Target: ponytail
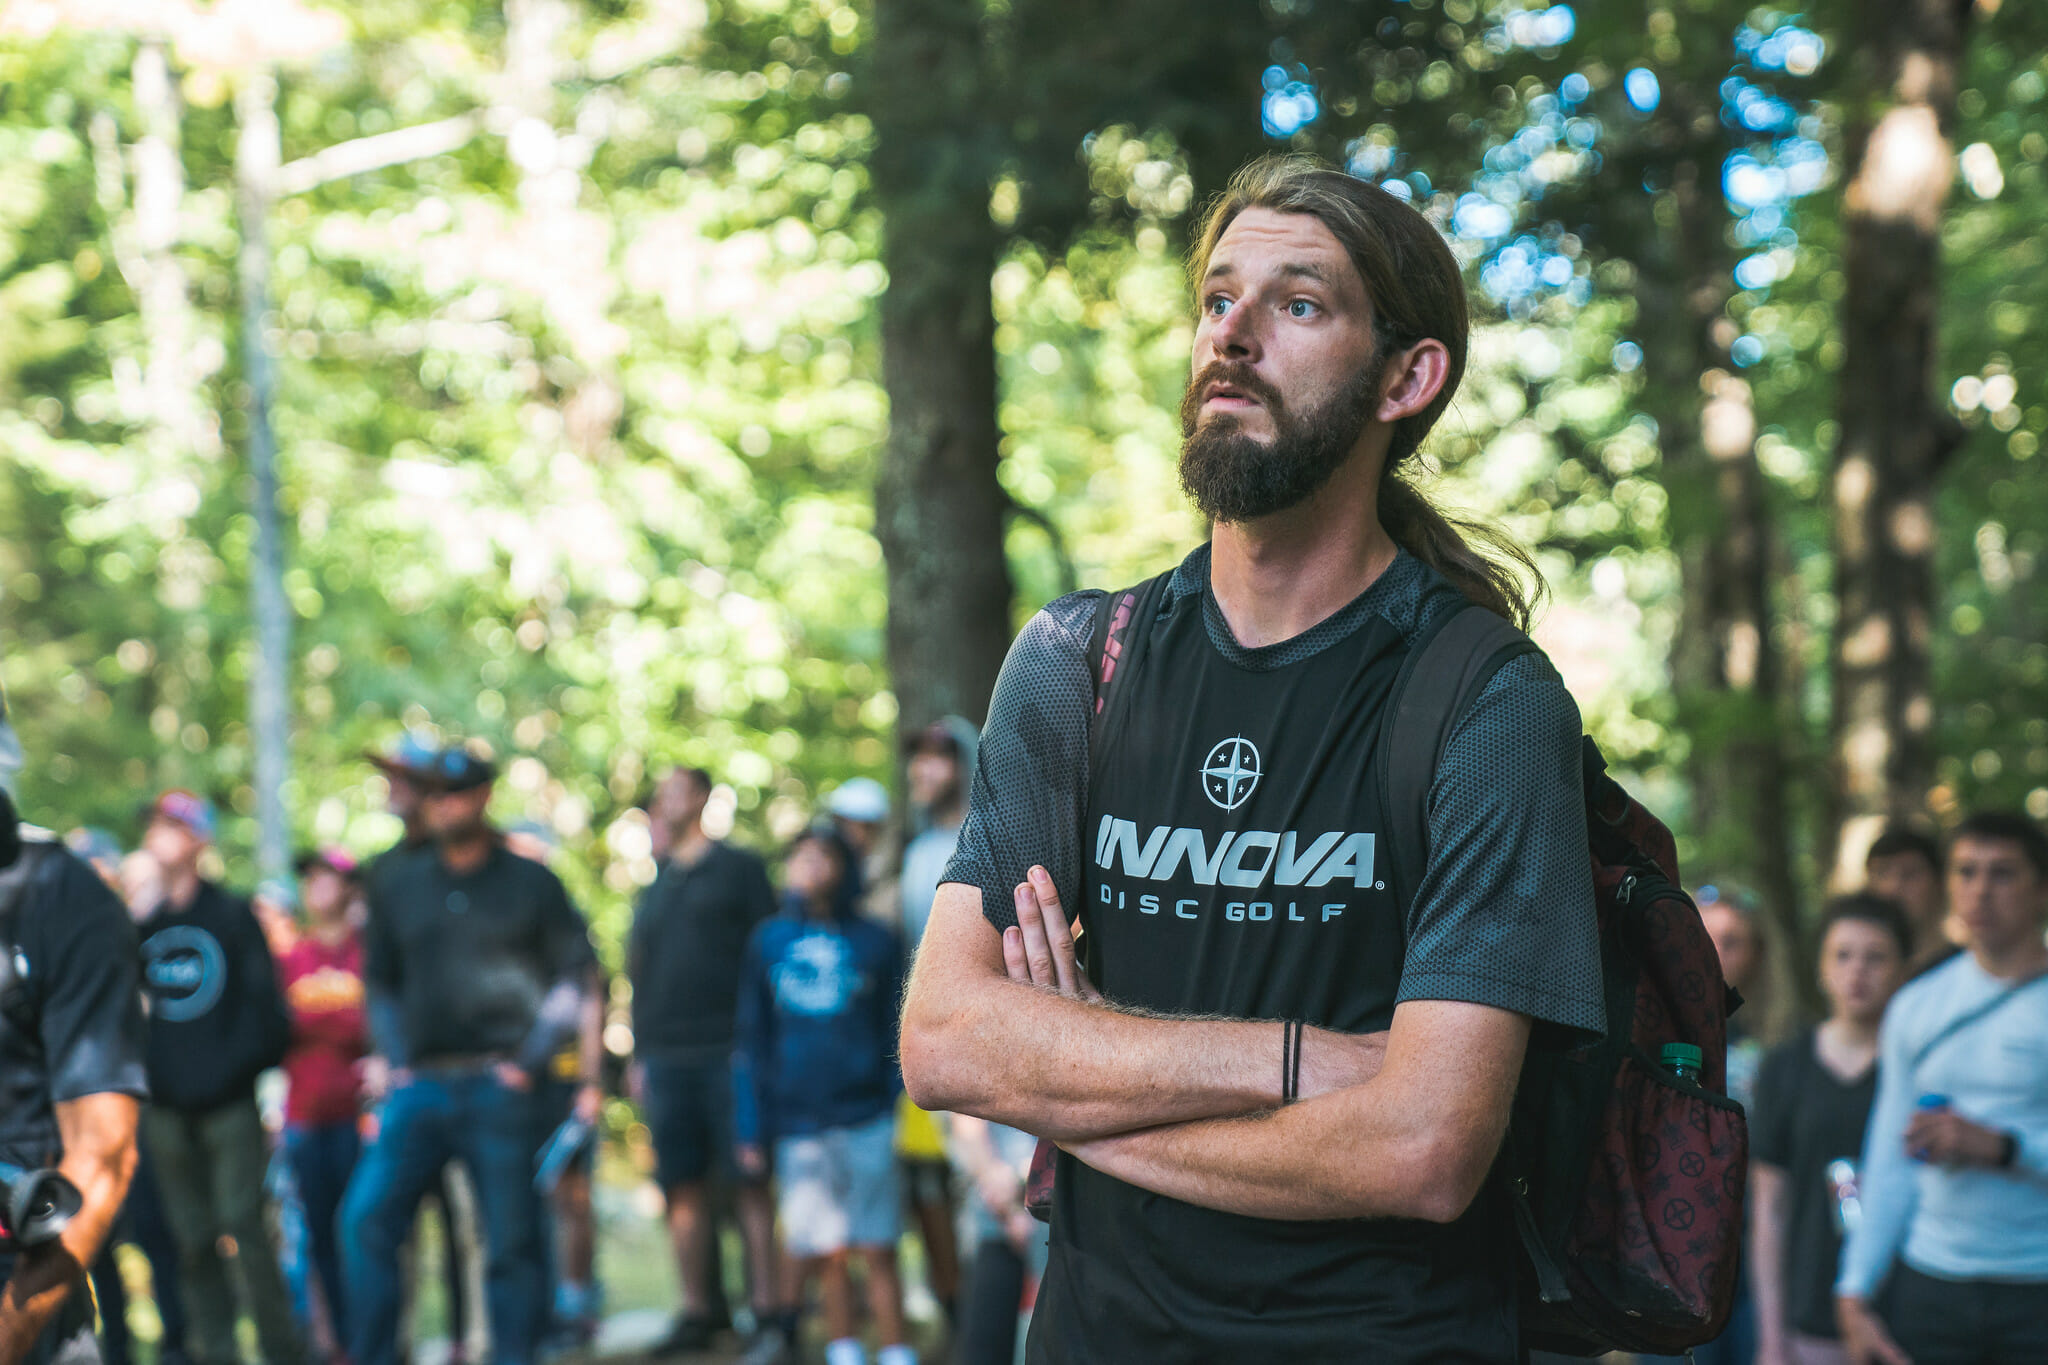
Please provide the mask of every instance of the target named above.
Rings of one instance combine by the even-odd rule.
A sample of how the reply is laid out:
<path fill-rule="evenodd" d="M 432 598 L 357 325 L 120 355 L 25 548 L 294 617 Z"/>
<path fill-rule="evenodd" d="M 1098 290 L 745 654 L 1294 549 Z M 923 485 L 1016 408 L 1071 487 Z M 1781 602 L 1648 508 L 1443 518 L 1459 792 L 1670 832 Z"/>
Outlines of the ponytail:
<path fill-rule="evenodd" d="M 1543 588 L 1541 575 L 1529 553 L 1498 528 L 1470 519 L 1448 517 L 1434 506 L 1407 480 L 1397 473 L 1391 460 L 1381 479 L 1378 494 L 1378 514 L 1381 525 L 1397 545 L 1445 577 L 1469 601 L 1501 616 L 1518 629 L 1526 631 Z"/>

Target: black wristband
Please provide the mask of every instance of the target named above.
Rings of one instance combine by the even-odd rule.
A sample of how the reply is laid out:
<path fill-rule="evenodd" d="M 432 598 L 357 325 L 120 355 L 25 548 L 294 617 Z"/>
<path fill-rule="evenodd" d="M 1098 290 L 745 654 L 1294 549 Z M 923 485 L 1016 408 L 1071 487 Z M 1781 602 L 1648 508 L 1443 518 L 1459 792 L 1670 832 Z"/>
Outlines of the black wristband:
<path fill-rule="evenodd" d="M 1300 1099 L 1300 1076 L 1305 1038 L 1304 1033 L 1305 1025 L 1297 1020 L 1296 1027 L 1296 1040 L 1288 1086 L 1290 1094 L 1296 1099 Z"/>
<path fill-rule="evenodd" d="M 2001 1154 L 1996 1164 L 1998 1169 L 2011 1169 L 2017 1162 L 2020 1146 L 2018 1134 L 2010 1131 L 2001 1133 Z"/>
<path fill-rule="evenodd" d="M 1296 1097 L 1296 1086 L 1298 1082 L 1300 1030 L 1298 1021 L 1286 1019 L 1283 1023 L 1282 1089 L 1282 1104 L 1291 1103 Z"/>

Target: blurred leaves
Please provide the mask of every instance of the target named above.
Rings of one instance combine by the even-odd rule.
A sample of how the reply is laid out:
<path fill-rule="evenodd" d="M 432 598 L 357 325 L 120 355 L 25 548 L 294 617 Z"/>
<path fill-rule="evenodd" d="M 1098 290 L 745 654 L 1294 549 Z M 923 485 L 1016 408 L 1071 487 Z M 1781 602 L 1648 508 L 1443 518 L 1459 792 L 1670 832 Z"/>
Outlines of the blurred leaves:
<path fill-rule="evenodd" d="M 730 785 L 742 838 L 781 838 L 845 776 L 891 772 L 882 577 L 870 493 L 885 424 L 874 302 L 885 288 L 857 61 L 870 14 L 838 0 L 622 0 L 501 4 L 382 1 L 303 11 L 308 42 L 278 58 L 286 161 L 367 136 L 467 116 L 478 132 L 455 150 L 320 185 L 279 205 L 268 347 L 279 360 L 279 435 L 299 656 L 294 804 L 302 836 L 372 850 L 394 834 L 361 751 L 414 722 L 485 740 L 510 760 L 500 815 L 544 819 L 564 837 L 563 870 L 612 938 L 645 855 L 609 834 L 662 763 L 704 763 Z M 1177 491 L 1175 417 L 1191 330 L 1181 263 L 1194 214 L 1276 117 L 1315 114 L 1283 139 L 1403 189 L 1469 261 L 1478 321 L 1467 385 L 1428 448 L 1447 501 L 1501 519 L 1536 547 L 1556 594 L 1542 629 L 1599 740 L 1681 816 L 1690 735 L 1677 728 L 1665 665 L 1681 597 L 1656 414 L 1670 411 L 1637 289 L 1667 189 L 1629 71 L 1661 72 L 1660 99 L 1688 90 L 1759 168 L 1788 175 L 1787 138 L 1837 154 L 1854 10 L 1789 13 L 1734 5 L 1550 6 L 1495 0 L 1080 7 L 1067 0 L 1009 0 L 981 12 L 1003 99 L 982 156 L 1006 250 L 992 277 L 1006 491 L 1051 519 L 1083 583 L 1132 582 L 1185 552 L 1203 532 Z M 248 52 L 226 40 L 175 45 L 186 191 L 173 252 L 191 282 L 193 372 L 228 451 L 159 450 L 138 406 L 148 343 L 119 260 L 91 118 L 115 121 L 117 209 L 135 194 L 134 25 L 43 3 L 0 16 L 0 668 L 32 759 L 23 803 L 35 819 L 133 829 L 134 808 L 157 787 L 184 782 L 222 798 L 231 868 L 250 845 L 246 500 L 233 328 L 232 91 Z M 2037 295 L 2048 194 L 2048 19 L 2008 3 L 1978 24 L 1955 143 L 1972 149 L 1944 224 L 1943 382 L 1970 435 L 1937 507 L 1944 613 L 1935 645 L 1945 810 L 1986 800 L 2048 812 L 2048 626 L 2038 585 L 2048 526 L 2037 461 L 2048 418 L 2048 327 Z M 1840 280 L 1829 192 L 1776 207 L 1729 200 L 1726 322 L 1759 422 L 1757 453 L 1782 539 L 1775 626 L 1805 752 L 1825 729 L 1829 571 L 1824 497 Z M 1062 587 L 1061 546 L 1024 518 L 1008 534 L 1020 618 Z M 1799 42 L 1756 54 L 1794 24 L 1824 44 L 1812 69 Z"/>

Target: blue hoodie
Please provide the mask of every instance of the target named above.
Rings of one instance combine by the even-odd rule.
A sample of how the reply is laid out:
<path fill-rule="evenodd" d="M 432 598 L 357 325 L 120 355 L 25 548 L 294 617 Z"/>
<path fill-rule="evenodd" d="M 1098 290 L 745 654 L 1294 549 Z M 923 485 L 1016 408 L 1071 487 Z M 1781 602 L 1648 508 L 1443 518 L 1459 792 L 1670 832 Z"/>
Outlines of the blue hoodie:
<path fill-rule="evenodd" d="M 781 914 L 760 924 L 751 935 L 743 962 L 735 1027 L 735 1141 L 749 1146 L 868 1122 L 891 1111 L 902 1085 L 898 1061 L 898 1024 L 904 957 L 896 931 L 855 915 L 835 914 L 826 920 L 809 919 L 801 902 L 790 898 Z"/>

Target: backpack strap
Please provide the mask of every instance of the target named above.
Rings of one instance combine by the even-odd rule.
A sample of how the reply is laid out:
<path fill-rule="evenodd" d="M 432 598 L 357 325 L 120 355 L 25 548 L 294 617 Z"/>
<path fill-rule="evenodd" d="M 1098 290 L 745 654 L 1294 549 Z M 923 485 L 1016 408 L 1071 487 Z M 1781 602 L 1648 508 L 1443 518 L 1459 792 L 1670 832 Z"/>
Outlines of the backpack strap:
<path fill-rule="evenodd" d="M 1465 714 L 1497 672 L 1509 659 L 1539 650 L 1529 637 L 1492 611 L 1467 602 L 1455 607 L 1412 646 L 1394 682 L 1387 733 L 1388 750 L 1382 772 L 1384 805 L 1394 856 L 1389 860 L 1404 906 L 1412 900 L 1428 862 L 1428 804 L 1438 763 L 1457 720 Z"/>
<path fill-rule="evenodd" d="M 1908 1064 L 1907 1071 L 1915 1076 L 1931 1055 L 1941 1044 L 1998 1011 L 2015 997 L 2044 981 L 2048 981 L 2048 973 L 2042 973 L 2021 982 L 1998 995 L 1950 1019 L 1918 1050 Z"/>
<path fill-rule="evenodd" d="M 1094 684 L 1095 704 L 1090 718 L 1088 751 L 1092 778 L 1113 702 L 1120 692 L 1115 683 L 1128 674 L 1150 634 L 1146 627 L 1155 616 L 1161 599 L 1170 586 L 1174 571 L 1169 570 L 1128 588 L 1105 594 L 1096 607 L 1088 650 L 1088 661 Z"/>

